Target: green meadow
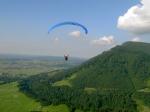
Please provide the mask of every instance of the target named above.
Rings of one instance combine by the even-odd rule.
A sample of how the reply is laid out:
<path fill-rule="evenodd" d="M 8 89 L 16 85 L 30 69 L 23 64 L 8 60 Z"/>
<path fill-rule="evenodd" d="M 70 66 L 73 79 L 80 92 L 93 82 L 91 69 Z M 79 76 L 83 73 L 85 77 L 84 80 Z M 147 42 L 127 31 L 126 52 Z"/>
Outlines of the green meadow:
<path fill-rule="evenodd" d="M 34 111 L 35 112 L 35 111 L 42 112 L 69 112 L 69 108 L 65 105 L 64 104 L 56 106 L 53 106 L 53 105 L 45 107 L 41 106 L 41 104 L 23 94 L 24 93 L 19 92 L 17 85 L 19 85 L 15 82 L 11 83 L 5 84 L 4 85 L 0 85 L 0 112 L 30 112 Z"/>

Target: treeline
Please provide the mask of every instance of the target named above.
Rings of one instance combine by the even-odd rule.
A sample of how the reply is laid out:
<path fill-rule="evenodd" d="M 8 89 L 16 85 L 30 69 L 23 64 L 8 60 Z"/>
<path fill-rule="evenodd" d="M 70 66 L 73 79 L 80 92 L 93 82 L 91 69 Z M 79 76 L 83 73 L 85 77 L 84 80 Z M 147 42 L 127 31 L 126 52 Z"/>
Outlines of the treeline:
<path fill-rule="evenodd" d="M 4 84 L 12 82 L 18 81 L 23 79 L 23 76 L 15 76 L 11 74 L 6 73 L 2 73 L 0 76 L 0 84 Z"/>
<path fill-rule="evenodd" d="M 94 92 L 90 94 L 89 94 L 85 91 L 83 89 L 79 88 L 72 87 L 72 88 L 66 86 L 56 87 L 52 86 L 52 83 L 55 82 L 58 77 L 53 79 L 53 77 L 49 77 L 48 75 L 41 74 L 43 75 L 33 76 L 31 77 L 20 81 L 20 90 L 38 100 L 44 105 L 51 105 L 51 104 L 55 105 L 62 104 L 66 104 L 69 108 L 70 106 L 70 112 L 75 112 L 76 109 L 79 109 L 84 111 L 97 112 L 136 112 L 136 105 L 134 101 L 132 100 L 131 95 L 133 93 L 123 91 L 117 92 L 114 91 L 110 92 L 102 93 L 99 91 Z"/>

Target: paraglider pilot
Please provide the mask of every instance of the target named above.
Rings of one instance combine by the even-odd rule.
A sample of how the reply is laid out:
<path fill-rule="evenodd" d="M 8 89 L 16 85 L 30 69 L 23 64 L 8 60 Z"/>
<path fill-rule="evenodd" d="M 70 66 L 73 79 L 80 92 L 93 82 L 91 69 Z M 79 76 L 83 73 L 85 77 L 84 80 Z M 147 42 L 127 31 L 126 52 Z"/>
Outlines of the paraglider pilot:
<path fill-rule="evenodd" d="M 69 55 L 64 55 L 65 62 L 66 61 L 68 61 Z"/>

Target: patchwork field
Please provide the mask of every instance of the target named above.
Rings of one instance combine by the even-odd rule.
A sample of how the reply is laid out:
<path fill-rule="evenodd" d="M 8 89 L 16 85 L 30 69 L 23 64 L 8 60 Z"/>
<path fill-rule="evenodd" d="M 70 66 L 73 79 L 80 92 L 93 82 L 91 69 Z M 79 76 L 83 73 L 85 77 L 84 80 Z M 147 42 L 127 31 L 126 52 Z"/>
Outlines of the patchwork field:
<path fill-rule="evenodd" d="M 72 58 L 70 58 L 70 60 L 66 62 L 63 57 L 58 57 L 38 56 L 18 56 L 4 55 L 0 55 L 0 75 L 6 73 L 4 74 L 16 75 L 14 76 L 19 75 L 19 76 L 23 75 L 28 76 L 38 74 L 40 73 L 54 71 L 52 70 L 64 69 L 75 66 L 79 64 L 84 61 L 82 59 Z"/>

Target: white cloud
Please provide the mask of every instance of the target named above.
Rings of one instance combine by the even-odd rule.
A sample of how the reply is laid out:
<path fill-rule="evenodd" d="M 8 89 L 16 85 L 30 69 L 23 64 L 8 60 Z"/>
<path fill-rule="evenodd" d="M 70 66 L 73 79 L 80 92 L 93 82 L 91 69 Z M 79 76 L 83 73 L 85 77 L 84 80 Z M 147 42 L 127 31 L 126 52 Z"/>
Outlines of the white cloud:
<path fill-rule="evenodd" d="M 81 32 L 79 31 L 74 31 L 68 34 L 71 36 L 76 37 L 80 37 L 81 36 Z"/>
<path fill-rule="evenodd" d="M 56 37 L 54 40 L 55 41 L 59 41 L 59 38 Z"/>
<path fill-rule="evenodd" d="M 141 0 L 141 3 L 130 8 L 124 15 L 119 17 L 118 20 L 118 28 L 129 31 L 129 32 L 137 34 L 141 34 L 150 33 L 150 0 Z"/>
<path fill-rule="evenodd" d="M 114 42 L 114 37 L 112 36 L 105 36 L 103 37 L 102 37 L 98 39 L 92 40 L 91 43 L 93 45 L 112 45 L 115 41 Z"/>
<path fill-rule="evenodd" d="M 131 41 L 136 42 L 140 42 L 142 40 L 138 37 L 133 38 Z"/>

